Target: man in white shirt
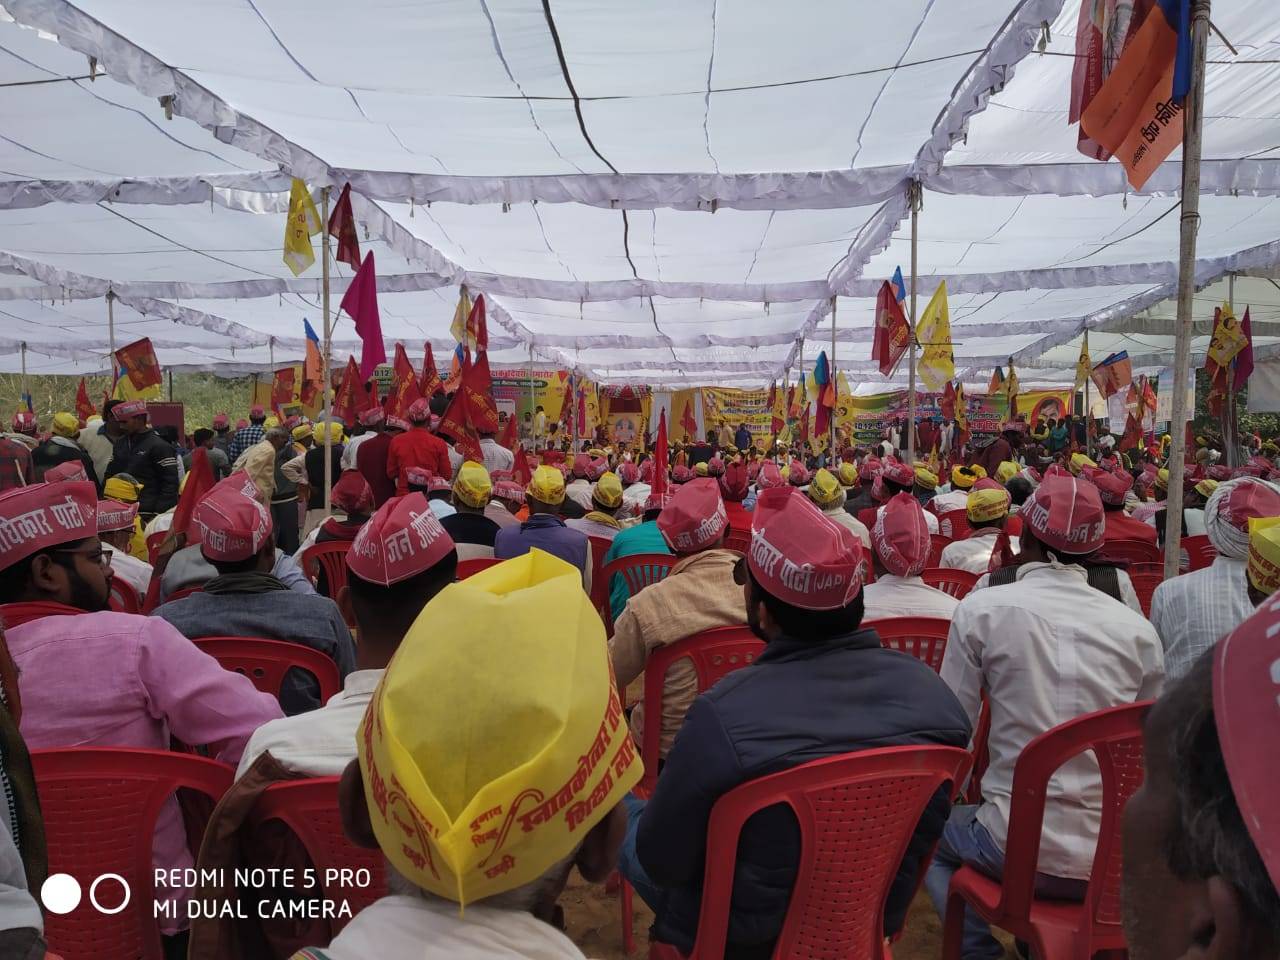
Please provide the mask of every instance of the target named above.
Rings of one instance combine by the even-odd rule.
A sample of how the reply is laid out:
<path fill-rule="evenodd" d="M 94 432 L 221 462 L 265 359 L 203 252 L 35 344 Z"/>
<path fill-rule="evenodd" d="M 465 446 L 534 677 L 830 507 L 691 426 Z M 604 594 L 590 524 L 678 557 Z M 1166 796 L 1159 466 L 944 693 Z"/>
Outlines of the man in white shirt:
<path fill-rule="evenodd" d="M 899 493 L 913 494 L 916 480 L 915 470 L 912 466 L 900 461 L 893 461 L 883 464 L 880 474 L 871 487 L 874 500 L 886 502 Z M 923 515 L 929 534 L 939 533 L 938 517 L 926 511 Z M 885 511 L 883 503 L 877 508 L 877 517 Z"/>
<path fill-rule="evenodd" d="M 1272 483 L 1253 477 L 1243 477 L 1220 484 L 1210 497 L 1204 511 L 1207 536 L 1219 554 L 1209 567 L 1166 580 L 1157 587 L 1151 604 L 1151 621 L 1162 640 L 1168 676 L 1174 680 L 1184 675 L 1200 655 L 1254 612 L 1254 607 L 1248 596 L 1246 566 L 1249 553 L 1248 526 L 1249 518 L 1280 516 L 1280 490 Z"/>
<path fill-rule="evenodd" d="M 845 510 L 846 490 L 834 474 L 825 468 L 819 468 L 805 490 L 809 498 L 833 522 L 848 529 L 862 542 L 863 546 L 869 550 L 872 545 L 870 533 L 866 525 Z"/>
<path fill-rule="evenodd" d="M 491 476 L 494 472 L 511 472 L 514 467 L 514 453 L 497 442 L 493 434 L 481 434 L 479 440 L 484 466 Z M 456 475 L 465 458 L 451 445 L 448 449 L 448 454 L 454 477 Z"/>
<path fill-rule="evenodd" d="M 950 620 L 958 601 L 946 593 L 926 584 L 920 575 L 926 564 L 930 549 L 930 538 L 924 511 L 910 493 L 895 494 L 880 511 L 871 534 L 877 579 L 864 587 L 864 623 L 880 619 L 907 617 L 931 617 Z"/>
<path fill-rule="evenodd" d="M 968 495 L 977 480 L 986 474 L 981 468 L 974 468 L 959 465 L 952 467 L 950 489 L 946 492 L 935 495 L 931 502 L 931 510 L 938 515 L 954 510 L 966 509 Z"/>
<path fill-rule="evenodd" d="M 1014 765 L 1031 739 L 1086 713 L 1158 696 L 1165 672 L 1158 635 L 1144 618 L 1090 585 L 1080 561 L 1085 561 L 1102 546 L 1106 520 L 1097 489 L 1085 480 L 1048 476 L 1023 507 L 1023 574 L 1015 582 L 969 593 L 955 610 L 941 672 L 976 726 L 984 692 L 990 706 L 989 765 L 982 778 L 982 804 L 954 807 L 926 877 L 926 887 L 941 916 L 945 910 L 950 878 L 963 863 L 998 879 L 1003 868 Z M 1066 764 L 1051 781 L 1046 804 L 1035 891 L 1038 896 L 1077 900 L 1083 895 L 1091 869 L 1101 817 L 1102 784 L 1096 761 L 1088 754 Z M 992 960 L 1005 954 L 984 921 L 967 910 L 962 949 L 964 960 Z"/>
<path fill-rule="evenodd" d="M 97 518 L 98 534 L 104 545 L 111 548 L 111 568 L 114 576 L 129 584 L 141 599 L 145 598 L 152 578 L 153 569 L 151 564 L 133 557 L 129 552 L 130 542 L 134 534 L 134 523 L 139 507 L 137 503 L 126 504 L 113 500 L 103 500 L 98 502 Z"/>
<path fill-rule="evenodd" d="M 607 471 L 607 466 L 603 460 L 593 460 L 588 453 L 580 453 L 575 456 L 571 470 L 574 479 L 564 487 L 566 498 L 579 505 L 585 513 L 592 510 L 592 494 L 594 482 Z"/>
<path fill-rule="evenodd" d="M 359 636 L 354 671 L 347 676 L 342 690 L 318 710 L 269 722 L 255 730 L 240 760 L 236 776 L 241 777 L 261 755 L 268 753 L 287 768 L 313 776 L 339 776 L 355 755 L 355 733 L 386 667 L 423 607 L 455 578 L 457 560 L 456 546 L 428 509 L 420 493 L 388 501 L 361 528 L 347 554 L 348 584 L 338 592 L 337 602 L 345 620 L 356 624 Z M 416 528 L 424 523 L 415 513 L 425 515 L 428 545 L 423 547 Z M 394 539 L 397 547 L 390 554 L 387 547 Z"/>
<path fill-rule="evenodd" d="M 942 551 L 939 562 L 940 567 L 960 569 L 980 575 L 988 571 L 993 553 L 999 550 L 1007 561 L 1018 552 L 1018 538 L 1003 535 L 1010 509 L 1011 497 L 1007 490 L 994 480 L 984 478 L 975 484 L 967 499 L 966 516 L 973 531 L 968 538 L 950 543 Z"/>

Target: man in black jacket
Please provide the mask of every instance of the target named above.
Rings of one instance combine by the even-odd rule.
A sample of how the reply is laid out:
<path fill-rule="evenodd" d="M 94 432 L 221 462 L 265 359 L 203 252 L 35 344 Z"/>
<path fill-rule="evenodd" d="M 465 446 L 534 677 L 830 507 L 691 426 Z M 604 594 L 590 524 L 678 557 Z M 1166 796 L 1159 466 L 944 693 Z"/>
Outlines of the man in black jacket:
<path fill-rule="evenodd" d="M 144 522 L 176 506 L 178 495 L 178 459 L 173 446 L 158 436 L 148 422 L 146 404 L 142 399 L 117 402 L 109 411 L 122 428 L 124 433 L 115 441 L 113 458 L 104 479 L 123 473 L 128 473 L 144 486 L 139 498 L 139 513 Z"/>
<path fill-rule="evenodd" d="M 619 868 L 656 913 L 653 936 L 688 953 L 696 938 L 704 872 L 705 846 L 712 807 L 719 798 L 741 784 L 818 759 L 862 750 L 905 745 L 967 746 L 971 728 L 961 704 L 931 668 L 913 657 L 884 649 L 874 629 L 862 629 L 861 544 L 851 532 L 833 523 L 793 487 L 764 490 L 754 510 L 751 548 L 734 575 L 744 587 L 748 624 L 768 645 L 754 663 L 727 676 L 695 700 L 677 736 L 648 805 L 629 800 L 631 823 Z M 784 923 L 800 854 L 799 828 L 790 808 L 774 805 L 749 819 L 739 839 L 726 958 L 769 958 Z M 885 910 L 884 933 L 890 935 L 900 930 L 926 856 L 943 829 L 951 806 L 945 787 L 933 797 L 919 823 L 892 886 Z"/>

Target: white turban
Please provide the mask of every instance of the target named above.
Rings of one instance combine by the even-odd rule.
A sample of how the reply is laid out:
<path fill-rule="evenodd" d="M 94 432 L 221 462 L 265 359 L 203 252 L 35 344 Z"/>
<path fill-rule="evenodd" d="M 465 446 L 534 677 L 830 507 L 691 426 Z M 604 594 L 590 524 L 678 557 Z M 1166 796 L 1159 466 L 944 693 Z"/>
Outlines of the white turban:
<path fill-rule="evenodd" d="M 1231 522 L 1228 518 L 1226 510 L 1231 493 L 1244 485 L 1255 484 L 1280 493 L 1280 486 L 1249 475 L 1220 483 L 1209 498 L 1204 509 L 1206 532 L 1211 543 L 1221 556 L 1242 560 L 1247 559 L 1249 551 L 1249 539 L 1247 525 L 1242 529 Z"/>

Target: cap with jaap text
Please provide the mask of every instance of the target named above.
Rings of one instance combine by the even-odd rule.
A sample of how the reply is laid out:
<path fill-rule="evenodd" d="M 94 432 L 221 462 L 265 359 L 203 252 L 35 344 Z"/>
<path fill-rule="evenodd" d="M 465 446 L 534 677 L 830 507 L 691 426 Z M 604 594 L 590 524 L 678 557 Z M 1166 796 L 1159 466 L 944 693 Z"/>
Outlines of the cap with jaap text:
<path fill-rule="evenodd" d="M 92 482 L 39 483 L 0 491 L 0 570 L 4 570 L 42 550 L 94 536 L 97 532 L 96 512 L 97 506 L 96 490 Z"/>
<path fill-rule="evenodd" d="M 724 474 L 717 479 L 723 499 L 728 502 L 740 502 L 745 499 L 749 489 L 748 468 L 740 462 L 736 460 L 727 464 Z"/>
<path fill-rule="evenodd" d="M 385 420 L 386 429 L 392 429 L 406 432 L 411 429 L 411 425 L 408 420 L 397 416 L 387 416 Z"/>
<path fill-rule="evenodd" d="M 616 509 L 622 505 L 623 497 L 623 490 L 622 483 L 618 475 L 612 472 L 606 472 L 597 480 L 592 489 L 592 499 L 607 509 Z"/>
<path fill-rule="evenodd" d="M 1011 496 L 1007 490 L 997 482 L 989 478 L 983 478 L 977 482 L 969 493 L 966 503 L 966 517 L 972 523 L 988 523 L 1008 515 L 1011 503 Z"/>
<path fill-rule="evenodd" d="M 676 490 L 670 503 L 664 507 L 657 521 L 658 530 L 669 547 L 677 554 L 695 553 L 713 546 L 722 539 L 728 528 L 727 515 L 717 481 L 710 478 L 699 478 L 683 485 Z"/>
<path fill-rule="evenodd" d="M 110 499 L 98 501 L 97 506 L 97 530 L 99 534 L 133 529 L 135 520 L 138 514 L 139 508 L 138 503 L 126 504 Z"/>
<path fill-rule="evenodd" d="M 427 482 L 427 490 L 428 494 L 438 492 L 452 492 L 452 487 L 450 481 L 446 478 L 432 475 Z"/>
<path fill-rule="evenodd" d="M 1019 514 L 1024 524 L 1024 531 L 1029 529 L 1048 548 L 1062 554 L 1075 556 L 1093 553 L 1102 546 L 1105 529 L 1104 509 L 1096 486 L 1080 477 L 1047 476 L 1022 506 Z"/>
<path fill-rule="evenodd" d="M 493 485 L 487 469 L 480 463 L 469 460 L 460 465 L 452 485 L 452 491 L 456 500 L 469 507 L 478 509 L 484 507 L 489 501 L 492 495 Z"/>
<path fill-rule="evenodd" d="M 463 906 L 529 884 L 571 854 L 640 779 L 643 768 L 613 682 L 603 625 L 582 588 L 579 570 L 536 548 L 447 587 L 429 602 L 402 641 L 375 692 L 356 736 L 357 752 L 372 826 L 383 852 L 398 873 L 425 890 Z"/>
<path fill-rule="evenodd" d="M 80 460 L 69 460 L 58 464 L 46 470 L 43 476 L 44 482 L 49 483 L 71 481 L 85 481 L 90 480 L 84 465 Z"/>
<path fill-rule="evenodd" d="M 679 464 L 672 469 L 671 478 L 673 483 L 678 484 L 684 484 L 692 481 L 695 477 L 694 473 L 687 465 Z"/>
<path fill-rule="evenodd" d="M 211 562 L 236 562 L 246 560 L 256 555 L 271 536 L 273 529 L 271 517 L 265 506 L 245 490 L 246 473 L 240 471 L 218 483 L 196 505 L 192 513 L 192 521 L 198 531 L 202 555 Z"/>
<path fill-rule="evenodd" d="M 761 492 L 752 515 L 752 533 L 747 558 L 752 577 L 765 592 L 787 604 L 809 610 L 827 610 L 843 608 L 853 601 L 861 589 L 864 559 L 861 542 L 850 530 L 826 517 L 809 499 L 794 488 L 780 487 Z"/>
<path fill-rule="evenodd" d="M 212 420 L 212 428 L 215 430 L 225 429 L 229 427 L 229 416 L 225 413 L 217 413 Z"/>
<path fill-rule="evenodd" d="M 392 498 L 382 505 L 359 530 L 346 556 L 347 568 L 363 581 L 388 587 L 425 571 L 456 550 L 454 542 L 434 514 L 426 497 L 422 493 L 415 492 Z"/>
<path fill-rule="evenodd" d="M 910 489 L 915 483 L 915 470 L 911 465 L 900 461 L 885 462 L 880 474 L 881 478 L 887 483 L 892 483 L 898 487 Z"/>
<path fill-rule="evenodd" d="M 1280 589 L 1280 516 L 1250 518 L 1248 522 L 1249 546 L 1247 568 L 1247 576 L 1254 589 L 1267 596 Z"/>
<path fill-rule="evenodd" d="M 565 499 L 565 489 L 564 474 L 553 466 L 539 465 L 534 471 L 532 478 L 526 489 L 527 497 L 548 505 L 559 505 Z"/>
<path fill-rule="evenodd" d="M 145 416 L 147 412 L 147 403 L 143 400 L 137 399 L 117 403 L 112 409 L 113 416 L 118 422 L 140 416 Z"/>
<path fill-rule="evenodd" d="M 709 472 L 707 462 L 700 462 L 695 464 L 693 469 L 696 477 L 709 477 Z"/>
<path fill-rule="evenodd" d="M 878 513 L 871 534 L 872 542 L 882 566 L 893 576 L 909 577 L 919 575 L 927 563 L 931 544 L 929 531 L 923 510 L 918 501 L 910 493 L 902 492 L 892 497 Z"/>
<path fill-rule="evenodd" d="M 846 496 L 845 490 L 833 474 L 825 468 L 819 468 L 815 473 L 807 488 L 807 493 L 810 499 L 821 509 L 826 510 L 840 505 L 844 503 Z"/>
<path fill-rule="evenodd" d="M 312 426 L 307 423 L 301 423 L 291 428 L 291 438 L 295 441 L 301 442 L 313 436 L 312 431 Z"/>
<path fill-rule="evenodd" d="M 358 470 L 348 470 L 343 472 L 331 490 L 331 501 L 334 506 L 349 516 L 353 514 L 362 515 L 371 512 L 374 506 L 374 496 L 370 485 Z"/>
<path fill-rule="evenodd" d="M 587 479 L 591 464 L 591 457 L 585 453 L 579 453 L 574 456 L 571 469 L 572 475 L 577 479 Z"/>
<path fill-rule="evenodd" d="M 511 480 L 503 480 L 495 483 L 493 494 L 497 499 L 514 503 L 524 504 L 526 497 L 525 488 Z"/>
<path fill-rule="evenodd" d="M 263 405 L 259 404 L 254 404 L 250 410 L 250 419 L 265 419 L 266 413 Z"/>
<path fill-rule="evenodd" d="M 638 482 L 640 475 L 640 471 L 633 462 L 628 461 L 621 464 L 617 471 L 620 480 L 623 484 L 628 486 Z"/>

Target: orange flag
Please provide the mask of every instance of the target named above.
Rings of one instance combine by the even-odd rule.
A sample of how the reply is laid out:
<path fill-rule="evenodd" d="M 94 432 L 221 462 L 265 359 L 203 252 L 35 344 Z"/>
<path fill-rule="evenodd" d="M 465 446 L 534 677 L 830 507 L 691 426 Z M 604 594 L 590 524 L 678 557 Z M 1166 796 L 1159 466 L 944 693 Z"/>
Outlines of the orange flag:
<path fill-rule="evenodd" d="M 426 341 L 424 349 L 424 357 L 422 371 L 419 381 L 419 388 L 420 396 L 429 398 L 445 389 L 434 360 L 432 344 Z"/>
<path fill-rule="evenodd" d="M 79 419 L 83 421 L 96 412 L 93 404 L 88 395 L 85 380 L 82 376 L 78 385 L 76 397 L 76 412 Z"/>
<path fill-rule="evenodd" d="M 412 403 L 421 398 L 418 377 L 412 366 L 402 343 L 398 342 L 395 345 L 393 365 L 393 378 L 386 408 L 387 415 L 403 417 Z"/>
<path fill-rule="evenodd" d="M 332 411 L 334 415 L 341 417 L 348 428 L 354 427 L 357 417 L 358 403 L 356 390 L 360 389 L 359 371 L 354 357 L 349 355 L 349 360 L 337 391 L 334 396 Z"/>

